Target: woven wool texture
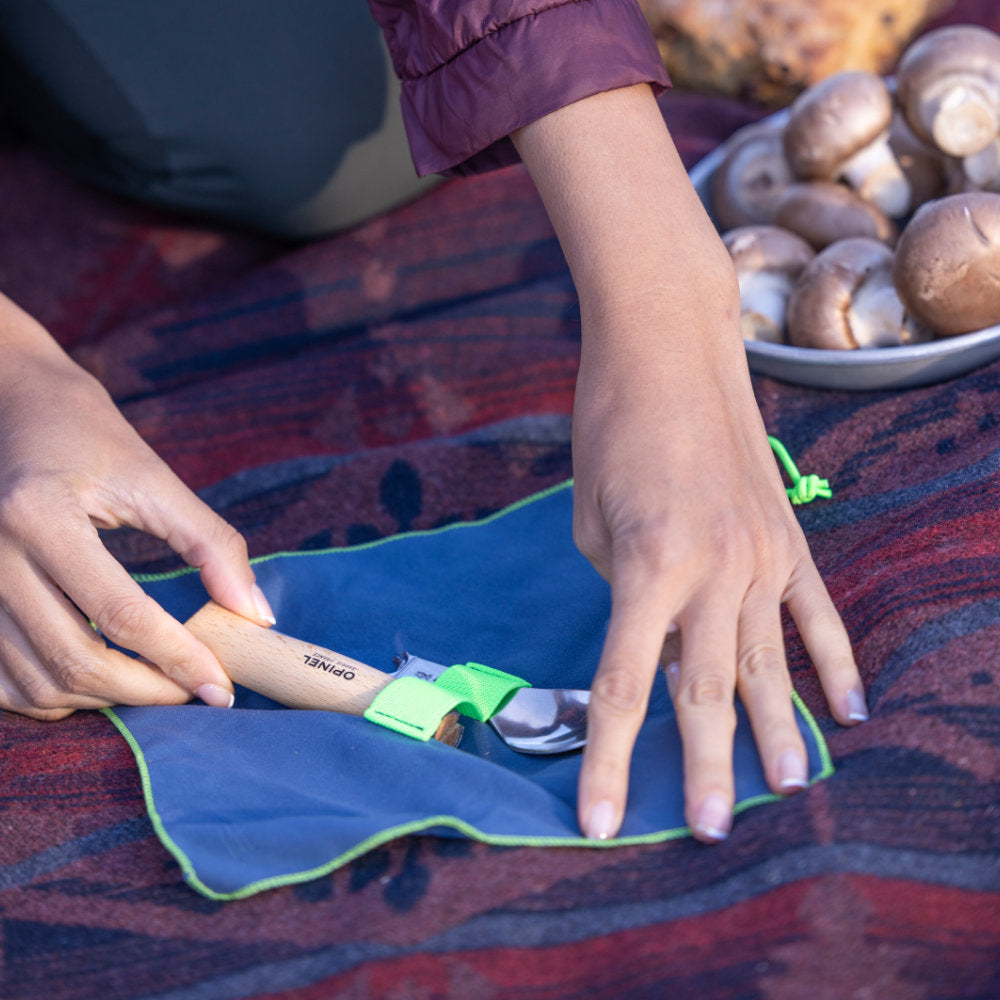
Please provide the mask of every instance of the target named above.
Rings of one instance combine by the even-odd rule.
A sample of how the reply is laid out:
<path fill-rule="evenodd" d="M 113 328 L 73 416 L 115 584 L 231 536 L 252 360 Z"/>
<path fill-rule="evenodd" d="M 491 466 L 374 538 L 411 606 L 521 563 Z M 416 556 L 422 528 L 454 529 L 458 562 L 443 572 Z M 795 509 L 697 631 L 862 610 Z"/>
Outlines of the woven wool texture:
<path fill-rule="evenodd" d="M 786 634 L 794 681 L 829 742 L 837 773 L 800 795 L 741 815 L 728 842 L 710 849 L 689 840 L 608 850 L 495 848 L 467 841 L 414 837 L 391 842 L 319 880 L 224 904 L 197 897 L 152 831 L 131 751 L 103 715 L 81 712 L 56 725 L 0 715 L 0 995 L 6 1000 L 270 997 L 515 998 L 552 1000 L 671 997 L 839 1000 L 865 996 L 902 1000 L 1000 995 L 1000 362 L 945 383 L 900 393 L 822 391 L 757 378 L 755 386 L 768 430 L 783 441 L 801 469 L 829 478 L 834 496 L 796 510 L 847 626 L 870 692 L 871 721 L 848 731 L 832 723 L 796 633 Z M 335 238 L 298 248 L 186 222 L 93 193 L 67 180 L 5 132 L 0 140 L 0 287 L 41 319 L 105 383 L 137 428 L 183 478 L 247 536 L 253 554 L 340 546 L 484 516 L 570 476 L 569 427 L 579 330 L 574 294 L 559 248 L 529 179 L 521 168 L 445 183 L 414 203 Z M 663 110 L 689 167 L 760 110 L 729 99 L 677 92 L 663 97 Z M 107 541 L 133 572 L 159 572 L 177 565 L 161 544 L 121 531 Z M 946 18 L 1000 26 L 993 3 L 959 0 Z"/>

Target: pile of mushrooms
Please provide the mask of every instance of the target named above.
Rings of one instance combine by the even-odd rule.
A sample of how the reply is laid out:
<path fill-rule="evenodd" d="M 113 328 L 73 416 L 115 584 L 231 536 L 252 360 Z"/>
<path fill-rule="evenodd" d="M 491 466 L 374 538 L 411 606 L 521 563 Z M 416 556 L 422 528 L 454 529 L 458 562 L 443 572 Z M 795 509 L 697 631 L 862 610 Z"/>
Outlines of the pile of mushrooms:
<path fill-rule="evenodd" d="M 981 27 L 957 24 L 920 36 L 902 55 L 893 84 L 874 73 L 844 70 L 800 93 L 780 125 L 770 119 L 743 127 L 728 140 L 708 185 L 712 211 L 737 268 L 744 338 L 830 349 L 896 346 L 956 335 L 1000 323 L 1000 35 Z"/>

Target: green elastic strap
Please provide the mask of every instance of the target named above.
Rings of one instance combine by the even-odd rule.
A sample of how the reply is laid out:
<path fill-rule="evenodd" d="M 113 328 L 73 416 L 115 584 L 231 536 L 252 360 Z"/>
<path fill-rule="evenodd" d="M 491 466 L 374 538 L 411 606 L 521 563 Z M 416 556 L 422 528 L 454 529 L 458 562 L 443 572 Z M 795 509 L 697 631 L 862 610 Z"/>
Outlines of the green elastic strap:
<path fill-rule="evenodd" d="M 460 695 L 418 677 L 403 677 L 391 682 L 378 693 L 363 715 L 366 719 L 407 736 L 424 741 L 428 740 L 435 734 L 443 717 L 456 709 L 464 713 L 463 699 Z"/>
<path fill-rule="evenodd" d="M 772 449 L 783 465 L 793 484 L 786 492 L 791 502 L 796 505 L 810 502 L 817 498 L 832 498 L 832 491 L 827 480 L 811 474 L 806 476 L 802 476 L 782 443 L 775 437 L 769 435 L 768 439 Z"/>
<path fill-rule="evenodd" d="M 434 735 L 441 721 L 449 712 L 456 711 L 465 716 L 484 722 L 501 710 L 520 687 L 530 686 L 526 681 L 481 664 L 469 663 L 464 665 L 449 667 L 434 683 L 415 677 L 404 677 L 393 681 L 380 691 L 364 714 L 366 719 L 410 737 L 426 741 Z"/>
<path fill-rule="evenodd" d="M 443 687 L 463 697 L 466 702 L 475 706 L 476 711 L 462 713 L 484 723 L 501 711 L 519 689 L 531 686 L 528 682 L 515 676 L 480 663 L 470 662 L 465 664 L 449 667 L 438 679 L 435 686 Z"/>

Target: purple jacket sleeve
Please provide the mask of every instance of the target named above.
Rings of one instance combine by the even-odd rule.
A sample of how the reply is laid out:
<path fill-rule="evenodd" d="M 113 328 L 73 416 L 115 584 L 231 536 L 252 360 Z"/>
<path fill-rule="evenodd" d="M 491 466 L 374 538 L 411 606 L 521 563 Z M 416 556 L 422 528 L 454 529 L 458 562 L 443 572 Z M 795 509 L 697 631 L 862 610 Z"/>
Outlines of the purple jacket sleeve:
<path fill-rule="evenodd" d="M 649 81 L 659 94 L 670 84 L 649 27 L 635 0 L 368 0 L 373 13 L 383 29 L 396 72 L 402 83 L 402 110 L 417 173 L 469 174 L 508 164 L 518 159 L 508 135 L 514 130 L 568 104 L 603 91 Z"/>

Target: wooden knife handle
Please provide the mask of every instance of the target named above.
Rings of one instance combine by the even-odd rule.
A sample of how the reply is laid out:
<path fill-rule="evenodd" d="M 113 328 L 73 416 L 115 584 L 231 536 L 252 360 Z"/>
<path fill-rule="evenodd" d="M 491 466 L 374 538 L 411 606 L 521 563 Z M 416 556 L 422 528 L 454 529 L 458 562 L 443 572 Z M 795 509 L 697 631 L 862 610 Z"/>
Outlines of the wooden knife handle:
<path fill-rule="evenodd" d="M 342 654 L 258 625 L 210 601 L 186 622 L 186 627 L 214 653 L 231 680 L 291 708 L 328 710 L 361 716 L 377 693 L 392 680 L 392 676 Z M 457 745 L 463 733 L 457 714 L 453 712 L 443 717 L 434 738 L 453 746 Z"/>
<path fill-rule="evenodd" d="M 347 656 L 258 625 L 210 601 L 186 622 L 186 627 L 214 653 L 230 678 L 240 684 L 291 708 L 328 710 L 360 716 L 381 689 L 391 681 L 391 676 Z"/>

